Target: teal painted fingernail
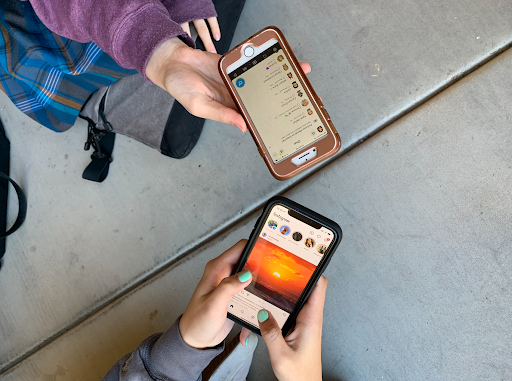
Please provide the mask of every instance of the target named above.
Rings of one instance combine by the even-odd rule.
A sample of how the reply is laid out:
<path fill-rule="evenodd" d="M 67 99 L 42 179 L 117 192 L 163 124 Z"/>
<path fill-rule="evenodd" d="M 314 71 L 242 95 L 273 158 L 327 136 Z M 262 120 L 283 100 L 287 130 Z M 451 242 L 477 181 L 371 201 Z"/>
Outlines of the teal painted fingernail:
<path fill-rule="evenodd" d="M 247 337 L 245 343 L 246 347 L 248 345 L 249 341 L 249 337 Z"/>
<path fill-rule="evenodd" d="M 239 273 L 238 277 L 240 282 L 242 282 L 242 283 L 247 281 L 251 278 L 251 274 L 249 270 L 245 270 L 240 273 Z"/>
<path fill-rule="evenodd" d="M 269 316 L 267 311 L 266 310 L 262 310 L 257 313 L 258 322 L 259 321 L 261 323 L 267 320 Z"/>

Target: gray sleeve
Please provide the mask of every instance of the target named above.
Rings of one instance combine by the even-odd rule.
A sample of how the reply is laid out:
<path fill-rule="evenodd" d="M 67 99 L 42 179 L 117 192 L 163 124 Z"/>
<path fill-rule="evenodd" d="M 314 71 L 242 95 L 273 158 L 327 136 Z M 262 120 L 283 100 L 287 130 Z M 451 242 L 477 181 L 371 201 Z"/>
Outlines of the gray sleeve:
<path fill-rule="evenodd" d="M 224 342 L 211 349 L 200 350 L 190 347 L 184 342 L 179 332 L 179 318 L 166 333 L 150 336 L 140 344 L 135 351 L 119 360 L 110 370 L 103 379 L 103 381 L 151 381 L 155 380 L 178 381 L 200 381 L 202 372 L 211 361 L 224 350 Z"/>

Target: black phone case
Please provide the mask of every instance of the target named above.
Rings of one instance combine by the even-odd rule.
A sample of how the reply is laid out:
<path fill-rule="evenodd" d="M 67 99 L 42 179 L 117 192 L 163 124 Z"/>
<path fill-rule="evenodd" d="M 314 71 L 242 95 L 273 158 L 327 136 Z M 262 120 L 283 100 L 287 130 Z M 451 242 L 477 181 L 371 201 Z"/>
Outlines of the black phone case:
<path fill-rule="evenodd" d="M 262 226 L 266 221 L 266 217 L 271 209 L 276 204 L 280 204 L 305 216 L 311 220 L 331 229 L 336 234 L 332 243 L 310 279 L 291 314 L 281 330 L 285 337 L 289 330 L 294 326 L 296 318 L 320 277 L 329 263 L 342 238 L 342 231 L 339 225 L 335 222 L 295 202 L 282 196 L 275 196 L 268 200 L 261 215 L 257 220 L 246 245 L 242 253 L 240 260 L 234 270 L 232 276 L 242 270 L 255 243 L 259 236 L 259 232 Z M 261 331 L 228 312 L 228 318 L 244 327 L 261 336 Z"/>

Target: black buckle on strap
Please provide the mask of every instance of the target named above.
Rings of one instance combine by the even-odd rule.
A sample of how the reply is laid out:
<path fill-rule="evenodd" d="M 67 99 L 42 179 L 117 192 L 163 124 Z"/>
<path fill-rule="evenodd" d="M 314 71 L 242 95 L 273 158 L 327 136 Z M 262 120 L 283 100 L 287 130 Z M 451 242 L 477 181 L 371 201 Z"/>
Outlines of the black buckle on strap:
<path fill-rule="evenodd" d="M 82 177 L 87 180 L 98 182 L 104 181 L 108 174 L 110 165 L 113 161 L 112 156 L 115 140 L 115 134 L 112 125 L 106 118 L 104 111 L 106 92 L 100 103 L 98 112 L 103 122 L 105 130 L 98 129 L 93 121 L 88 118 L 88 131 L 87 140 L 84 146 L 84 150 L 88 151 L 92 147 L 94 151 L 91 156 L 91 162 L 84 171 Z"/>
<path fill-rule="evenodd" d="M 113 160 L 106 153 L 102 151 L 102 146 L 99 142 L 112 131 L 112 125 L 108 123 L 111 129 L 109 131 L 105 131 L 97 129 L 92 122 L 89 122 L 88 129 L 88 135 L 87 140 L 83 149 L 87 151 L 92 147 L 94 149 L 94 153 L 91 156 L 92 159 L 95 158 L 101 159 L 107 157 L 109 158 L 111 163 Z"/>
<path fill-rule="evenodd" d="M 82 177 L 87 180 L 98 182 L 103 182 L 108 175 L 110 163 L 113 163 L 112 152 L 114 147 L 115 137 L 115 133 L 108 131 L 104 131 L 97 129 L 93 123 L 89 120 L 88 133 L 88 137 L 84 147 L 85 150 L 88 150 L 92 147 L 94 151 L 91 156 L 91 162 L 84 171 Z"/>

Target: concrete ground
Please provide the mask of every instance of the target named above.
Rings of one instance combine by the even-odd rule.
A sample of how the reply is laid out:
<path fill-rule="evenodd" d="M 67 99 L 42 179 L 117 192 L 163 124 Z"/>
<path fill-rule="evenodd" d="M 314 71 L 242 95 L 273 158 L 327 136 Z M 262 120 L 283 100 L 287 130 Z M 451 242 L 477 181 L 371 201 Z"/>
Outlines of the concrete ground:
<path fill-rule="evenodd" d="M 109 177 L 104 184 L 87 183 L 80 178 L 89 156 L 81 149 L 86 135 L 84 123 L 61 135 L 46 130 L 19 113 L 3 94 L 0 98 L 1 114 L 12 144 L 12 176 L 25 188 L 29 201 L 27 225 L 8 241 L 8 251 L 0 276 L 0 379 L 5 380 L 99 380 L 109 367 L 151 333 L 164 330 L 184 309 L 206 262 L 249 234 L 261 206 L 270 196 L 281 193 L 339 222 L 345 236 L 327 271 L 329 283 L 324 324 L 323 359 L 325 380 L 508 380 L 512 377 L 511 279 L 512 253 L 512 120 L 511 95 L 512 39 L 512 3 L 495 0 L 480 2 L 451 0 L 428 2 L 332 0 L 313 2 L 248 0 L 234 38 L 235 44 L 267 25 L 280 26 L 300 59 L 312 63 L 310 79 L 326 105 L 343 140 L 342 152 L 325 166 L 283 183 L 272 179 L 251 140 L 232 127 L 209 121 L 197 147 L 186 160 L 174 161 L 127 138 L 119 137 Z M 273 380 L 264 344 L 260 341 L 249 380 Z"/>

